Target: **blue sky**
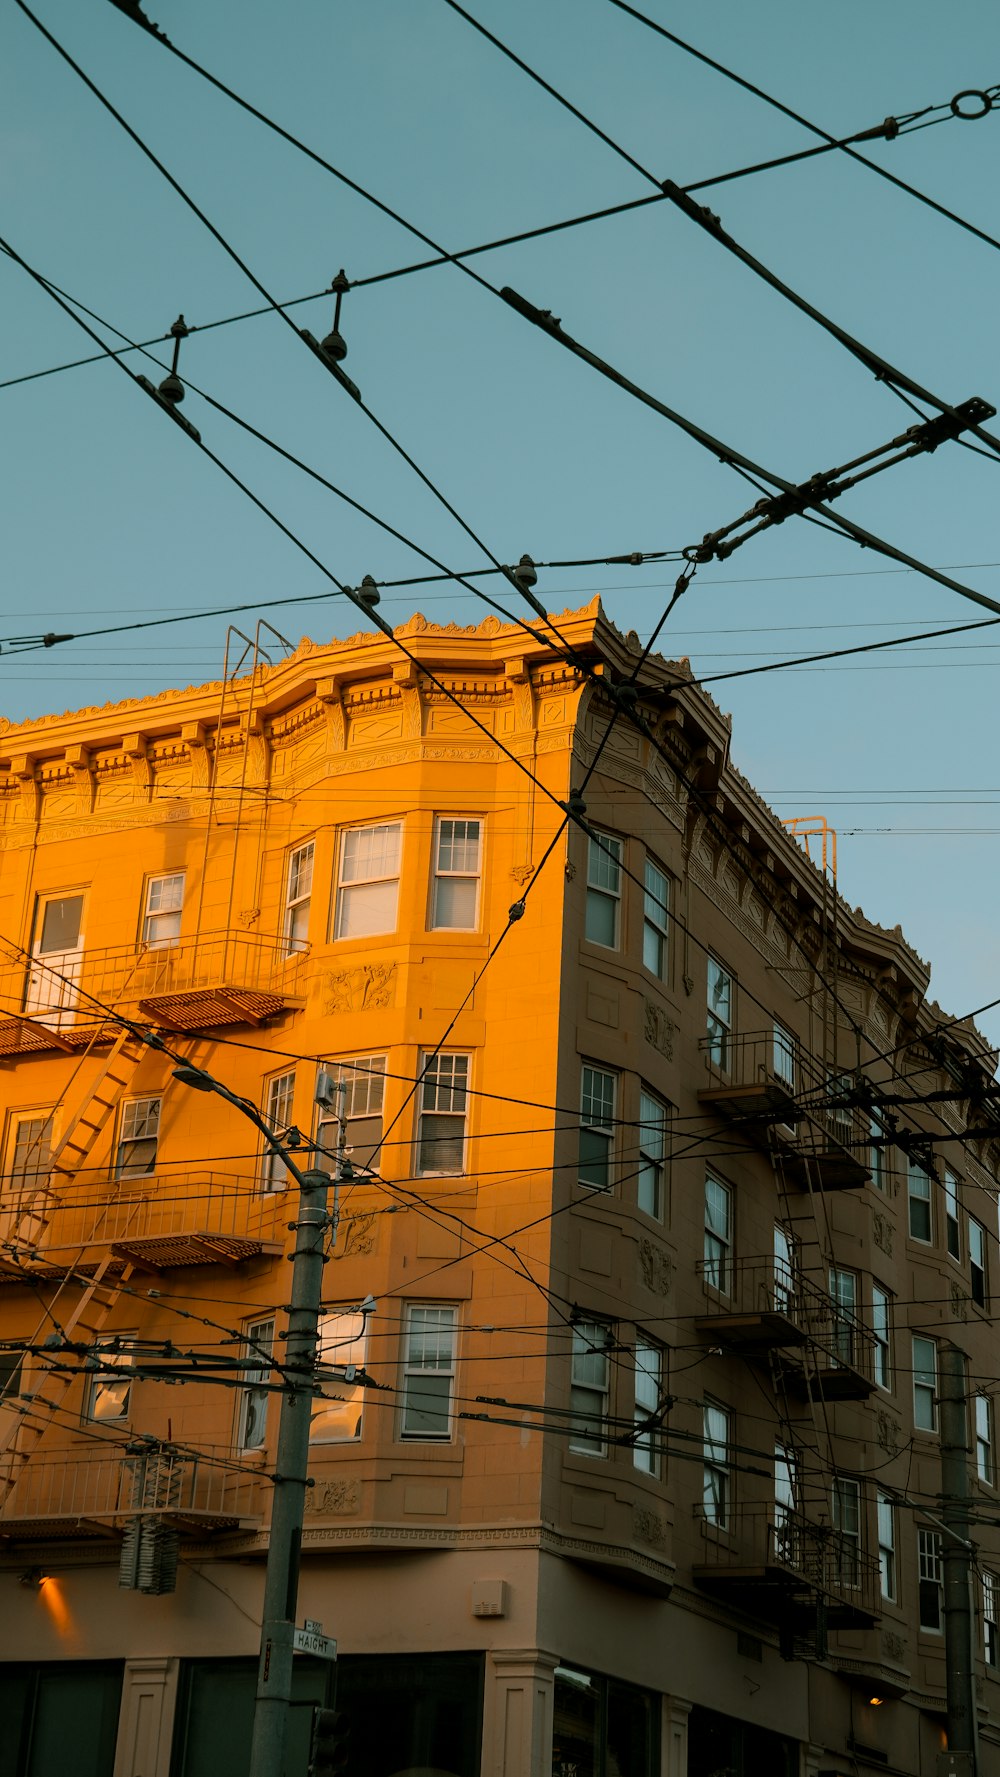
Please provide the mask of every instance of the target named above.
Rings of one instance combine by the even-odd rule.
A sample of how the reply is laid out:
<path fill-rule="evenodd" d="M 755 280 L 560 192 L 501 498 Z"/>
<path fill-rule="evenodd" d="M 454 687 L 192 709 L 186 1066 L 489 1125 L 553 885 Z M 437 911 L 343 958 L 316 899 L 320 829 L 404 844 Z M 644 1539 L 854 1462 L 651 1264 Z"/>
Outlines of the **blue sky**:
<path fill-rule="evenodd" d="M 354 289 L 343 302 L 348 369 L 374 411 L 500 559 L 597 557 L 683 546 L 736 517 L 754 496 L 730 470 L 564 352 L 451 265 Z M 299 0 L 293 9 L 255 0 L 152 0 L 147 11 L 180 47 L 451 251 L 648 193 L 640 177 L 439 0 Z M 875 920 L 896 924 L 934 967 L 932 991 L 956 1015 L 1000 995 L 994 884 L 1000 857 L 994 706 L 1000 629 L 939 644 L 717 685 L 712 694 L 734 717 L 734 759 L 781 815 L 824 814 L 840 832 L 840 890 Z M 4 574 L 0 635 L 77 630 L 254 601 L 290 640 L 351 634 L 357 618 L 338 601 L 276 606 L 326 592 L 328 583 L 120 372 L 106 362 L 4 387 Z M 794 482 L 885 442 L 914 419 L 891 391 L 665 202 L 473 260 L 495 285 L 510 284 L 659 398 Z M 4 9 L 0 234 L 31 264 L 133 340 L 163 334 L 180 311 L 198 327 L 261 305 L 253 286 L 23 13 Z M 996 325 L 999 252 L 834 152 L 704 193 L 731 233 L 811 301 L 943 398 L 1000 400 Z M 36 14 L 114 103 L 279 301 L 325 290 L 339 267 L 361 280 L 426 256 L 410 235 L 214 91 L 104 0 L 37 0 Z M 839 7 L 645 0 L 650 15 L 836 135 L 1000 81 L 996 10 L 985 1 L 843 0 Z M 647 168 L 683 183 L 812 145 L 808 133 L 602 0 L 470 0 L 470 9 Z M 660 644 L 704 674 L 982 616 L 958 596 L 794 519 L 697 574 Z M 192 380 L 457 570 L 485 565 L 480 551 L 274 314 L 191 335 L 180 363 Z M 997 465 L 951 443 L 844 496 L 844 514 L 992 597 L 1000 598 Z M 219 677 L 226 617 L 0 656 L 0 711 L 13 720 Z M 189 394 L 184 410 L 211 447 L 343 581 L 421 573 L 420 559 Z M 865 150 L 871 158 L 1000 239 L 999 112 L 974 123 L 950 120 Z M 1 260 L 0 382 L 86 355 L 89 342 L 16 264 Z M 669 596 L 670 566 L 545 571 L 537 589 L 551 611 L 601 596 L 615 621 L 646 635 Z M 402 590 L 383 602 L 389 617 L 471 621 L 483 608 L 448 585 Z M 329 296 L 291 311 L 319 335 L 333 318 Z M 996 1011 L 980 1024 L 1000 1042 Z"/>

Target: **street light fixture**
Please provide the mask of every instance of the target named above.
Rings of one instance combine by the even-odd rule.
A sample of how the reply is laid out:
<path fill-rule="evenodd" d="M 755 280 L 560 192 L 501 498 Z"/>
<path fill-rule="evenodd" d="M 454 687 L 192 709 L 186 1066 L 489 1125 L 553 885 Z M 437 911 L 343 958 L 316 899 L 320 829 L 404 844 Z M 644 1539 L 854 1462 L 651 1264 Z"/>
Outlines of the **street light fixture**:
<path fill-rule="evenodd" d="M 326 1232 L 337 1223 L 326 1211 L 331 1175 L 320 1169 L 300 1169 L 251 1102 L 233 1093 L 204 1069 L 185 1064 L 173 1069 L 173 1077 L 187 1086 L 222 1097 L 255 1125 L 300 1188 L 288 1323 L 284 1369 L 288 1384 L 281 1397 L 271 1524 L 265 1575 L 264 1601 L 249 1777 L 281 1777 L 291 1697 L 294 1637 L 311 1419 Z M 342 1162 L 337 1158 L 337 1181 L 342 1176 Z"/>

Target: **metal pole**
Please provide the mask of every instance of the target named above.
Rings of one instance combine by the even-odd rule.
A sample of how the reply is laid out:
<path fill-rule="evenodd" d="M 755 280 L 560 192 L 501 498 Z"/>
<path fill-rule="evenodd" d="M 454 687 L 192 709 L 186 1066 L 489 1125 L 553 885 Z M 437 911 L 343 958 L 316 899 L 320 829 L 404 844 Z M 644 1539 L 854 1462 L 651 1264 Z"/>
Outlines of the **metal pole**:
<path fill-rule="evenodd" d="M 298 1174 L 300 1189 L 285 1362 L 292 1379 L 281 1400 L 274 1489 L 264 1592 L 262 1631 L 249 1777 L 281 1777 L 291 1689 L 301 1541 L 307 1476 L 319 1309 L 321 1304 L 329 1174 L 309 1169 Z"/>
<path fill-rule="evenodd" d="M 968 1755 L 962 1762 L 971 1777 L 975 1777 L 978 1767 L 976 1692 L 976 1635 L 972 1593 L 972 1545 L 970 1541 L 968 1452 L 969 1422 L 965 1354 L 953 1344 L 942 1344 L 940 1397 L 942 1504 L 947 1725 L 949 1754 L 958 1753 Z"/>

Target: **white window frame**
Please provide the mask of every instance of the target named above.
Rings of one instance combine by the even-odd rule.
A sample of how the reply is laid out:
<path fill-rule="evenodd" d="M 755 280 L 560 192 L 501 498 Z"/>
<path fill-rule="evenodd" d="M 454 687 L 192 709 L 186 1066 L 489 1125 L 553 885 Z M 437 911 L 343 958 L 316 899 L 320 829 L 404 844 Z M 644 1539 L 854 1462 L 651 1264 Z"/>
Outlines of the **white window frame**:
<path fill-rule="evenodd" d="M 898 1596 L 897 1555 L 896 1550 L 896 1511 L 893 1496 L 879 1489 L 876 1493 L 876 1511 L 881 1597 L 894 1603 Z"/>
<path fill-rule="evenodd" d="M 610 1395 L 612 1327 L 607 1322 L 587 1319 L 575 1321 L 572 1328 L 572 1345 L 570 1402 L 572 1428 L 568 1448 L 573 1453 L 602 1458 L 607 1454 L 606 1432 Z"/>
<path fill-rule="evenodd" d="M 929 1175 L 911 1159 L 908 1163 L 907 1185 L 908 1203 L 908 1224 L 909 1238 L 930 1245 L 933 1241 L 932 1181 Z M 917 1231 L 915 1221 L 921 1228 L 926 1227 L 927 1232 Z"/>
<path fill-rule="evenodd" d="M 666 1205 L 666 1151 L 669 1110 L 666 1103 L 644 1086 L 640 1086 L 638 1145 L 637 1201 L 639 1209 L 656 1221 L 664 1221 Z"/>
<path fill-rule="evenodd" d="M 643 963 L 646 969 L 660 981 L 667 981 L 669 969 L 669 939 L 670 879 L 666 872 L 648 855 L 644 865 L 643 921 Z"/>
<path fill-rule="evenodd" d="M 772 1058 L 771 1071 L 775 1078 L 794 1092 L 796 1080 L 796 1064 L 797 1050 L 796 1041 L 792 1033 L 778 1021 L 774 1020 L 772 1026 Z"/>
<path fill-rule="evenodd" d="M 237 1434 L 237 1448 L 247 1451 L 261 1449 L 266 1445 L 269 1390 L 266 1386 L 271 1376 L 275 1333 L 275 1318 L 271 1316 L 248 1323 L 245 1328 L 243 1352 L 244 1363 L 243 1384 L 239 1399 Z"/>
<path fill-rule="evenodd" d="M 975 1464 L 978 1481 L 992 1489 L 995 1485 L 995 1448 L 993 1403 L 991 1397 L 978 1392 L 974 1397 Z"/>
<path fill-rule="evenodd" d="M 734 1026 L 734 977 L 716 957 L 709 955 L 707 959 L 706 1014 L 706 1043 L 709 1059 L 716 1068 L 725 1073 L 730 1071 Z"/>
<path fill-rule="evenodd" d="M 454 1306 L 435 1303 L 407 1304 L 404 1332 L 399 1436 L 404 1442 L 451 1442 L 457 1357 L 458 1315 Z M 445 1393 L 421 1391 L 420 1383 L 431 1376 L 446 1379 Z M 422 1392 L 434 1406 L 421 1405 Z M 445 1403 L 443 1415 L 440 1408 L 442 1399 Z"/>
<path fill-rule="evenodd" d="M 854 1588 L 859 1583 L 861 1570 L 862 1532 L 861 1487 L 859 1481 L 850 1476 L 834 1474 L 831 1485 L 831 1526 L 840 1539 L 838 1568 L 841 1583 Z"/>
<path fill-rule="evenodd" d="M 773 1295 L 775 1312 L 788 1315 L 794 1311 L 796 1287 L 796 1244 L 794 1235 L 781 1223 L 776 1222 L 773 1226 L 773 1254 L 774 1272 Z"/>
<path fill-rule="evenodd" d="M 637 1337 L 635 1350 L 634 1427 L 633 1438 L 634 1466 L 639 1470 L 654 1477 L 660 1474 L 662 1437 L 659 1427 L 645 1425 L 649 1417 L 659 1411 L 663 1396 L 664 1368 L 664 1352 L 662 1347 L 645 1338 Z"/>
<path fill-rule="evenodd" d="M 849 1268 L 833 1266 L 828 1270 L 828 1286 L 832 1309 L 832 1352 L 838 1363 L 858 1369 L 860 1359 L 857 1347 L 859 1342 L 858 1305 L 859 1281 L 857 1272 Z"/>
<path fill-rule="evenodd" d="M 937 1393 L 938 1389 L 938 1352 L 936 1339 L 914 1333 L 912 1340 L 913 1400 L 914 1429 L 918 1431 L 935 1434 L 938 1429 Z"/>
<path fill-rule="evenodd" d="M 614 1187 L 614 1138 L 617 1110 L 618 1076 L 615 1072 L 584 1062 L 581 1067 L 581 1102 L 578 1170 L 578 1181 L 581 1187 L 600 1193 L 611 1192 Z"/>
<path fill-rule="evenodd" d="M 128 1420 L 131 1412 L 132 1377 L 124 1377 L 119 1382 L 107 1374 L 92 1374 L 86 1378 L 82 1418 L 89 1423 L 106 1424 L 118 1424 Z M 131 1342 L 137 1337 L 133 1332 L 97 1337 L 94 1343 L 95 1354 L 107 1369 L 133 1364 L 134 1358 Z"/>
<path fill-rule="evenodd" d="M 946 1251 L 951 1258 L 960 1264 L 962 1255 L 960 1209 L 958 1194 L 959 1177 L 946 1165 L 943 1170 L 943 1186 Z"/>
<path fill-rule="evenodd" d="M 984 1310 L 988 1310 L 989 1301 L 987 1260 L 988 1256 L 987 1232 L 985 1226 L 974 1218 L 969 1217 L 967 1221 L 969 1249 L 970 1279 L 970 1292 L 973 1303 Z"/>
<path fill-rule="evenodd" d="M 282 929 L 286 954 L 291 955 L 307 949 L 315 857 L 315 840 L 309 840 L 295 847 L 288 854 L 285 877 L 285 897 Z"/>
<path fill-rule="evenodd" d="M 50 1170 L 55 1107 L 11 1112 L 8 1125 L 7 1144 L 7 1163 L 5 1169 L 4 1196 L 15 1201 L 21 1193 L 29 1194 L 40 1188 Z"/>
<path fill-rule="evenodd" d="M 874 1336 L 874 1379 L 877 1386 L 890 1393 L 892 1388 L 892 1295 L 879 1284 L 873 1284 L 872 1295 L 872 1320 Z"/>
<path fill-rule="evenodd" d="M 719 1401 L 706 1396 L 703 1401 L 702 1414 L 703 1468 L 702 1516 L 719 1531 L 728 1531 L 732 1512 L 732 1474 L 731 1470 L 732 1414 L 730 1408 Z"/>
<path fill-rule="evenodd" d="M 941 1532 L 918 1526 L 917 1535 L 918 1565 L 918 1625 L 921 1632 L 940 1635 L 944 1633 L 944 1591 L 942 1541 Z M 936 1601 L 936 1622 L 925 1621 L 925 1604 L 933 1596 Z M 926 1617 L 930 1617 L 932 1611 L 926 1611 Z"/>
<path fill-rule="evenodd" d="M 178 871 L 158 874 L 147 878 L 144 902 L 142 928 L 142 942 L 146 949 L 171 948 L 179 942 L 184 901 L 186 871 Z M 176 891 L 172 885 L 180 885 Z"/>
<path fill-rule="evenodd" d="M 733 1240 L 733 1193 L 731 1187 L 710 1171 L 706 1171 L 704 1189 L 703 1280 L 720 1295 L 727 1296 L 731 1293 L 730 1274 Z M 723 1205 L 725 1213 L 722 1223 L 714 1211 L 715 1200 L 712 1187 L 721 1195 L 717 1201 Z"/>
<path fill-rule="evenodd" d="M 874 1185 L 883 1194 L 887 1191 L 888 1181 L 888 1148 L 883 1144 L 887 1133 L 884 1121 L 880 1113 L 872 1110 L 869 1119 L 869 1168 Z"/>
<path fill-rule="evenodd" d="M 392 934 L 397 930 L 402 853 L 403 821 L 395 820 L 344 828 L 339 837 L 333 937 L 336 941 Z M 374 890 L 370 913 L 352 911 L 363 906 L 364 889 Z M 390 885 L 394 885 L 394 895 L 388 892 Z M 375 835 L 385 836 L 379 842 Z M 365 859 L 366 849 L 371 855 Z"/>
<path fill-rule="evenodd" d="M 586 940 L 608 949 L 619 950 L 621 939 L 621 890 L 623 841 L 614 835 L 596 831 L 588 836 L 585 932 Z M 610 942 L 605 936 L 595 935 L 595 928 L 599 931 L 610 912 L 612 935 Z"/>
<path fill-rule="evenodd" d="M 115 1177 L 119 1179 L 131 1179 L 154 1176 L 156 1169 L 162 1096 L 153 1095 L 127 1100 L 122 1105 L 115 1159 Z M 151 1163 L 136 1162 L 134 1157 L 137 1150 L 152 1143 Z"/>
<path fill-rule="evenodd" d="M 479 929 L 483 841 L 483 819 L 471 816 L 440 815 L 435 818 L 433 841 L 433 866 L 429 930 L 475 931 Z M 445 904 L 453 887 L 461 895 L 463 885 L 471 885 L 471 910 L 469 919 L 448 918 Z M 474 858 L 464 854 L 458 867 L 454 860 L 442 862 L 448 845 L 458 848 L 468 848 L 473 842 L 472 828 L 474 831 Z M 465 833 L 445 830 L 467 829 Z"/>
<path fill-rule="evenodd" d="M 263 1116 L 269 1127 L 286 1128 L 292 1124 L 291 1112 L 294 1107 L 296 1072 L 294 1068 L 271 1076 L 265 1083 Z M 285 1190 L 288 1177 L 287 1166 L 265 1141 L 262 1162 L 262 1188 L 265 1194 L 274 1194 Z"/>
<path fill-rule="evenodd" d="M 796 1521 L 798 1506 L 798 1462 L 796 1450 L 776 1440 L 774 1450 L 773 1552 L 776 1559 L 794 1566 L 800 1565 L 797 1559 L 798 1539 Z"/>
<path fill-rule="evenodd" d="M 380 1168 L 382 1132 L 384 1121 L 384 1097 L 388 1055 L 384 1053 L 379 1055 L 355 1056 L 340 1059 L 320 1066 L 317 1077 L 326 1073 L 336 1086 L 343 1082 L 344 1092 L 342 1102 L 345 1125 L 345 1151 L 356 1174 L 375 1172 Z M 338 1111 L 336 1101 L 333 1107 L 318 1106 L 316 1125 L 316 1141 L 325 1151 L 320 1160 L 328 1167 L 339 1140 Z M 373 1145 L 364 1135 L 360 1141 L 356 1137 L 357 1124 L 373 1124 L 378 1121 L 378 1142 Z"/>
<path fill-rule="evenodd" d="M 310 1443 L 353 1443 L 361 1440 L 363 1429 L 364 1382 L 357 1375 L 364 1374 L 367 1348 L 367 1314 L 359 1307 L 324 1308 L 318 1319 L 317 1377 L 323 1392 L 311 1402 Z"/>
<path fill-rule="evenodd" d="M 1000 1635 L 998 1631 L 1000 1620 L 1000 1577 L 989 1570 L 983 1570 L 982 1577 L 983 1636 L 984 1661 L 987 1667 L 995 1670 L 1000 1662 Z"/>
<path fill-rule="evenodd" d="M 430 1056 L 421 1054 L 418 1099 L 416 1152 L 416 1171 L 419 1176 L 460 1176 L 466 1172 L 470 1099 L 469 1088 L 473 1059 L 468 1052 L 442 1051 Z M 461 1152 L 455 1164 L 448 1163 L 444 1142 L 453 1142 L 460 1130 Z M 431 1119 L 435 1119 L 438 1133 L 430 1135 Z M 447 1136 L 442 1123 L 445 1119 L 453 1133 Z M 441 1152 L 433 1153 L 434 1144 L 440 1145 Z"/>

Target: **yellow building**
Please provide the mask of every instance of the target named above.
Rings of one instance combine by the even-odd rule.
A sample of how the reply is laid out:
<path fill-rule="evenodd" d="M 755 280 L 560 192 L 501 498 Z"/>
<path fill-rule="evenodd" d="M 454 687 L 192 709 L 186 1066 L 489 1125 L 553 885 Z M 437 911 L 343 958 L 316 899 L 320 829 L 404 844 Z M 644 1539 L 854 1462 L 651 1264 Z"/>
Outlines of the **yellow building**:
<path fill-rule="evenodd" d="M 298 1613 L 339 1641 L 338 1700 L 350 1725 L 350 1777 L 652 1777 L 932 1770 L 945 1716 L 940 1417 L 950 1350 L 966 1360 L 971 1487 L 981 1519 L 996 1511 L 989 1272 L 995 1261 L 995 1141 L 975 1130 L 993 1067 L 981 1037 L 925 1000 L 929 972 L 902 939 L 853 911 L 730 763 L 728 723 L 681 666 L 646 661 L 638 725 L 627 688 L 639 653 L 594 607 L 564 615 L 551 642 L 491 618 L 469 630 L 412 619 L 396 637 L 355 635 L 217 684 L 0 729 L 0 1094 L 4 1148 L 0 1230 L 0 1586 L 6 1596 L 0 1774 L 39 1777 L 65 1769 L 67 1721 L 84 1777 L 235 1777 L 246 1769 L 271 1501 L 295 1191 L 240 1109 L 174 1079 L 179 1062 L 202 1068 L 257 1110 L 300 1162 L 335 1166 L 342 1103 L 350 1165 L 326 1268 Z M 976 1524 L 980 1744 L 1000 1748 L 996 1530 Z M 331 1666 L 299 1656 L 297 1701 L 328 1697 Z M 304 1772 L 309 1709 L 293 1708 L 288 1777 Z"/>

